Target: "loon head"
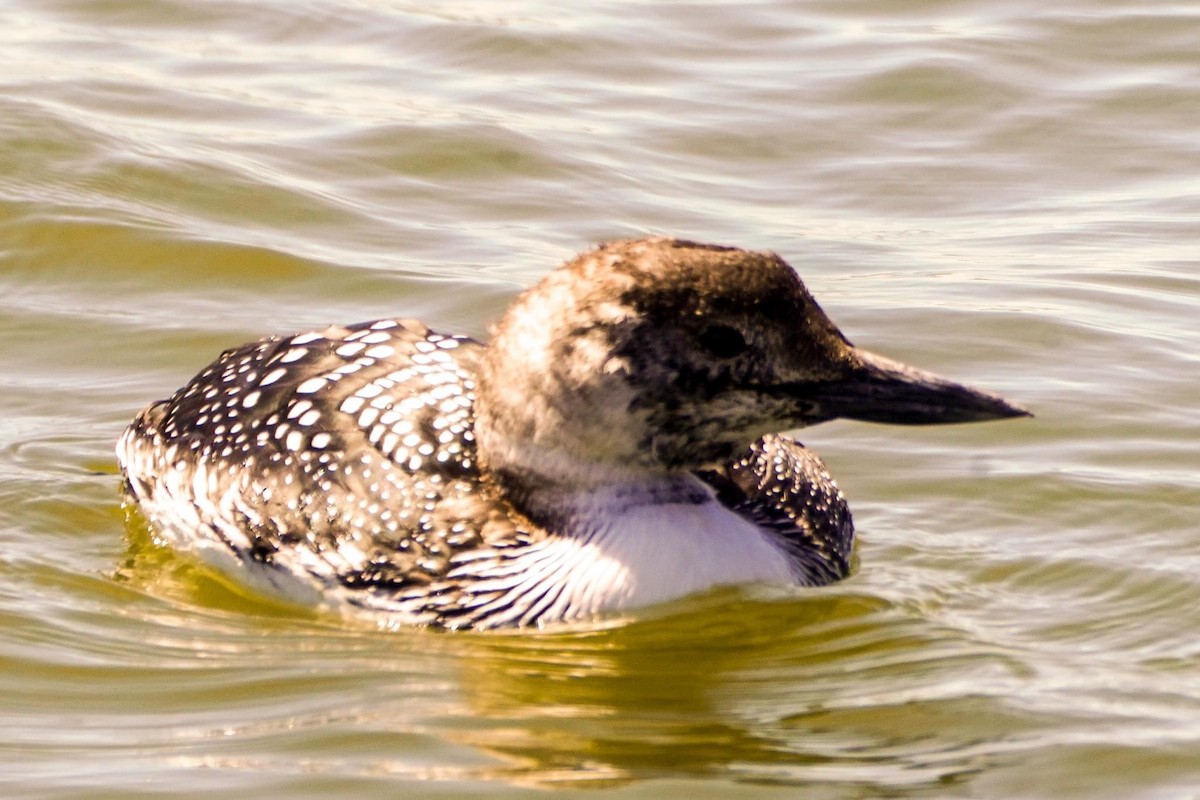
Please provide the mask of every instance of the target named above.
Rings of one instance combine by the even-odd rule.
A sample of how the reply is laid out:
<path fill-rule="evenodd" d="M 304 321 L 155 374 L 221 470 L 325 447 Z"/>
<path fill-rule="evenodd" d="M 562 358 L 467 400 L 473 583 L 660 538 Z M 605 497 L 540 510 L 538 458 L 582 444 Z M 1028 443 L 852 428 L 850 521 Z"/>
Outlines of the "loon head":
<path fill-rule="evenodd" d="M 577 487 L 700 468 L 727 458 L 765 434 L 842 418 L 905 424 L 939 424 L 1028 415 L 1027 411 L 993 394 L 975 390 L 854 347 L 823 312 L 791 267 L 777 255 L 665 238 L 608 243 L 567 263 L 522 295 L 500 322 L 480 369 L 476 406 L 476 435 L 481 460 L 491 469 Z"/>

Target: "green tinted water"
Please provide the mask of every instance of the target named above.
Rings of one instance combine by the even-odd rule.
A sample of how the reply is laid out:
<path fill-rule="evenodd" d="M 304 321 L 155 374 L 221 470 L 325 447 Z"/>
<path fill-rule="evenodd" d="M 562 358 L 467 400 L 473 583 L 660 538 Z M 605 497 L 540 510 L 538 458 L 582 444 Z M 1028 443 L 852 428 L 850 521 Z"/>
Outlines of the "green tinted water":
<path fill-rule="evenodd" d="M 1195 251 L 1200 213 L 1200 14 L 1180 5 L 921 3 L 611 3 L 573 11 L 550 4 L 217 3 L 6 3 L 0 34 L 0 668 L 0 785 L 8 797 L 269 797 L 524 796 L 596 787 L 622 798 L 1191 797 L 1200 789 L 1200 424 L 1195 413 L 1200 345 L 1200 281 Z M 445 331 L 482 335 L 515 293 L 571 253 L 605 238 L 661 232 L 782 252 L 856 344 L 1007 394 L 1037 411 L 1033 421 L 915 431 L 841 422 L 804 432 L 850 495 L 862 541 L 857 575 L 830 590 L 725 592 L 590 629 L 543 635 L 486 636 L 374 630 L 263 603 L 156 545 L 120 512 L 112 442 L 140 406 L 175 389 L 223 348 L 262 335 L 384 316 L 416 316 Z"/>

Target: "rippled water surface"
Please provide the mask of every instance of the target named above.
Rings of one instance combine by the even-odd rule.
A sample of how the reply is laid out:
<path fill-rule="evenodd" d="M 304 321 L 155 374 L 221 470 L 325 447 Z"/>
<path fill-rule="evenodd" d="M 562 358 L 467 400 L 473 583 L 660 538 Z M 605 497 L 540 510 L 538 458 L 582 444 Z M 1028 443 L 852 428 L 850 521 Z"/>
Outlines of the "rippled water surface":
<path fill-rule="evenodd" d="M 1200 797 L 1200 60 L 1200 9 L 1184 2 L 898 2 L 513 2 L 12 0 L 0 4 L 0 787 L 5 797 L 540 797 L 597 788 L 620 798 Z M 851 498 L 861 536 L 857 575 L 829 590 L 721 592 L 587 630 L 500 636 L 376 630 L 268 605 L 162 548 L 120 509 L 113 440 L 141 406 L 174 390 L 223 348 L 266 334 L 393 315 L 417 316 L 443 330 L 481 335 L 523 285 L 597 240 L 663 232 L 781 252 L 855 343 L 1006 394 L 1036 410 L 1037 419 L 933 430 L 836 423 L 806 431 Z"/>

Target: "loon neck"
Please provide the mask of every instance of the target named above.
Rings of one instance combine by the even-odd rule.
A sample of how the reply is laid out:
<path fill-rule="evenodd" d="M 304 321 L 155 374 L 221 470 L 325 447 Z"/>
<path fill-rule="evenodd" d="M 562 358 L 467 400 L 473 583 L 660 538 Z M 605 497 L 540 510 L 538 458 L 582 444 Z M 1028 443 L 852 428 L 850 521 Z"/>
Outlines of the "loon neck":
<path fill-rule="evenodd" d="M 480 602 L 509 606 L 498 610 L 497 621 L 525 623 L 539 619 L 536 613 L 547 612 L 541 619 L 568 620 L 587 618 L 595 614 L 657 604 L 721 586 L 755 583 L 790 583 L 802 575 L 781 539 L 722 504 L 708 486 L 691 473 L 675 472 L 648 479 L 644 476 L 586 488 L 541 483 L 507 474 L 498 475 L 512 504 L 550 535 L 510 554 L 510 572 L 520 577 L 509 584 L 496 584 L 494 562 L 487 559 L 463 563 L 459 575 L 472 574 L 489 579 L 480 583 L 488 588 L 510 588 L 499 599 Z"/>
<path fill-rule="evenodd" d="M 564 480 L 564 475 L 552 476 L 527 470 L 501 469 L 493 473 L 503 492 L 513 506 L 541 526 L 555 533 L 568 535 L 590 529 L 592 520 L 620 516 L 642 507 L 672 505 L 696 506 L 716 501 L 712 491 L 691 473 L 641 470 L 600 470 L 589 473 L 586 480 Z"/>

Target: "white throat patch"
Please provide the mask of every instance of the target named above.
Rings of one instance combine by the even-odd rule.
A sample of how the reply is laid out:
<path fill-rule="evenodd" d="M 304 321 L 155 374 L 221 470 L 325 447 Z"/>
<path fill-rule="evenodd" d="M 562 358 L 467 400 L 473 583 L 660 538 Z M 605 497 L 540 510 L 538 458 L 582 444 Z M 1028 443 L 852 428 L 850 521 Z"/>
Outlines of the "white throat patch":
<path fill-rule="evenodd" d="M 472 577 L 466 584 L 473 595 L 493 596 L 473 610 L 484 615 L 482 626 L 557 622 L 585 618 L 601 613 L 650 606 L 720 586 L 762 582 L 780 584 L 793 584 L 798 577 L 785 552 L 762 530 L 723 506 L 709 493 L 706 502 L 670 502 L 622 506 L 618 502 L 606 513 L 601 502 L 587 512 L 588 529 L 569 535 L 556 535 L 513 554 L 501 563 L 489 560 L 469 561 L 452 570 L 449 577 Z"/>

